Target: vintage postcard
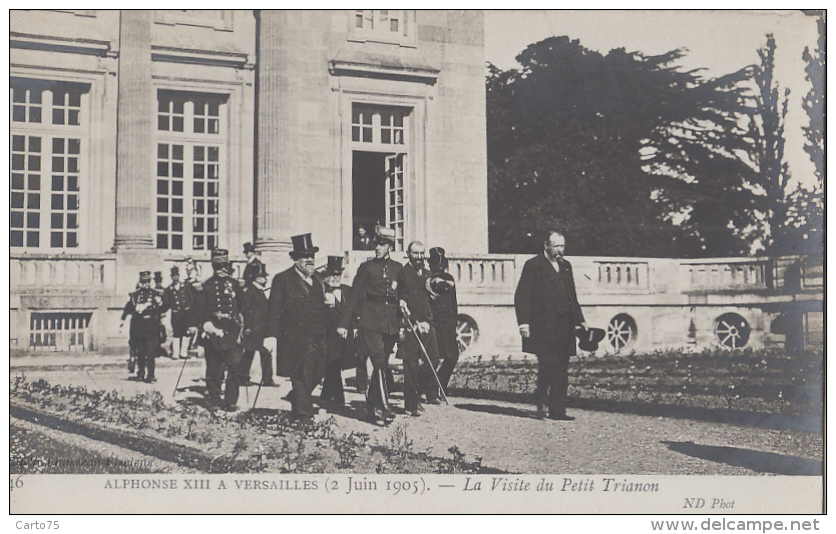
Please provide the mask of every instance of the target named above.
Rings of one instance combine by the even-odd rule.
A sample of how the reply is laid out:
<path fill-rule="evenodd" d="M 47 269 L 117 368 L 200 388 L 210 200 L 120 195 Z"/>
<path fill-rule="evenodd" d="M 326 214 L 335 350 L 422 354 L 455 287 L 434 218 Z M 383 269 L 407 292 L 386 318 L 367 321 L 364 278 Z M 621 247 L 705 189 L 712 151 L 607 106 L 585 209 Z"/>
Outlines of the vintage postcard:
<path fill-rule="evenodd" d="M 61 514 L 701 514 L 695 530 L 736 529 L 735 514 L 795 515 L 778 530 L 804 530 L 805 517 L 824 514 L 824 11 L 268 10 L 10 10 L 10 378 L 10 513 L 18 516 Z"/>

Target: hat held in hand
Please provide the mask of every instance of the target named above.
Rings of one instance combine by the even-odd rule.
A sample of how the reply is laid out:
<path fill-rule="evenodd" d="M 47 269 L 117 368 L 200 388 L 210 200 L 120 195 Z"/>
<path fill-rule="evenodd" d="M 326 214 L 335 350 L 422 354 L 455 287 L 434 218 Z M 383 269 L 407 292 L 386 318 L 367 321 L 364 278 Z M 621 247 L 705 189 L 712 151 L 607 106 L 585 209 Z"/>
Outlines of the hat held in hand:
<path fill-rule="evenodd" d="M 576 335 L 579 341 L 578 344 L 581 350 L 593 352 L 597 350 L 599 343 L 605 338 L 605 330 L 598 328 L 586 328 L 578 327 L 576 330 Z"/>

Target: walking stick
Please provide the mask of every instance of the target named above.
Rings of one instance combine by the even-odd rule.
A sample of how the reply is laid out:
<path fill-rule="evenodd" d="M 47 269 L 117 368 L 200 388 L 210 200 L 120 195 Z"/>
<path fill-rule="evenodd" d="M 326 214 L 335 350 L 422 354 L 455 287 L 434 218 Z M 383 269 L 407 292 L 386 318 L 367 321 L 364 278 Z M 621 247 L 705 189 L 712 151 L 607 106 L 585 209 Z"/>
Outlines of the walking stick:
<path fill-rule="evenodd" d="M 183 364 L 181 367 L 178 378 L 175 385 L 174 391 L 172 396 L 173 398 L 176 394 L 178 390 L 179 384 L 183 374 L 185 366 L 188 360 L 189 359 L 185 359 L 183 360 Z"/>
<path fill-rule="evenodd" d="M 260 392 L 264 381 L 263 375 L 259 383 L 252 407 L 251 406 L 250 411 L 254 410 L 256 406 L 258 398 Z"/>
<path fill-rule="evenodd" d="M 432 371 L 435 380 L 438 385 L 443 400 L 448 406 L 449 403 L 443 387 L 425 347 L 411 319 L 411 314 L 406 303 L 402 301 L 401 306 L 401 310 L 409 326 L 416 338 L 427 363 Z"/>

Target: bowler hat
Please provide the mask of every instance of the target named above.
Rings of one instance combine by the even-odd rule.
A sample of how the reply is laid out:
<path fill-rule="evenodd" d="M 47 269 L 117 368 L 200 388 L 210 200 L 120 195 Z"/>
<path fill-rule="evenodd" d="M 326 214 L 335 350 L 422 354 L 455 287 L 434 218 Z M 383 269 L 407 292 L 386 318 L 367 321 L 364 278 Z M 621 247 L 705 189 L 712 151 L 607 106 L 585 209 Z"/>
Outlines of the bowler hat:
<path fill-rule="evenodd" d="M 387 243 L 394 246 L 396 234 L 394 229 L 383 226 L 377 226 L 375 230 L 375 237 L 374 239 L 376 243 Z"/>
<path fill-rule="evenodd" d="M 438 247 L 430 248 L 429 253 L 428 264 L 431 270 L 437 270 L 447 268 L 449 263 L 445 255 L 445 249 Z"/>
<path fill-rule="evenodd" d="M 331 275 L 338 275 L 342 274 L 344 270 L 343 263 L 343 256 L 328 256 L 328 261 L 326 269 L 326 274 L 330 276 Z"/>
<path fill-rule="evenodd" d="M 598 328 L 586 328 L 580 327 L 576 329 L 576 335 L 579 341 L 579 347 L 583 350 L 592 352 L 597 350 L 600 342 L 605 336 L 605 330 Z"/>
<path fill-rule="evenodd" d="M 151 280 L 151 272 L 149 271 L 143 271 L 139 273 L 139 279 L 140 283 L 144 283 L 152 281 Z"/>
<path fill-rule="evenodd" d="M 312 256 L 319 251 L 319 247 L 313 246 L 312 241 L 311 234 L 307 233 L 291 237 L 293 249 L 290 253 L 291 257 L 295 259 L 308 256 Z"/>
<path fill-rule="evenodd" d="M 250 253 L 254 253 L 255 252 L 253 244 L 249 242 L 243 244 L 243 250 L 244 254 Z"/>
<path fill-rule="evenodd" d="M 211 264 L 221 264 L 229 262 L 229 255 L 228 250 L 224 249 L 216 248 L 211 251 Z"/>

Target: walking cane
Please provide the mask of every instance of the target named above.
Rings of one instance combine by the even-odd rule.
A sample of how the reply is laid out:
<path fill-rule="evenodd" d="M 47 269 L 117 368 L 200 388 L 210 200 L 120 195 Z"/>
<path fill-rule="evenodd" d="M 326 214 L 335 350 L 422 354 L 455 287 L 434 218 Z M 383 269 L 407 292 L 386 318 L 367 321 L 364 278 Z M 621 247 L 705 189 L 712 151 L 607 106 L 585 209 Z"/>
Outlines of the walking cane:
<path fill-rule="evenodd" d="M 176 394 L 178 390 L 179 384 L 183 374 L 185 366 L 188 360 L 189 359 L 185 359 L 183 360 L 183 364 L 181 367 L 178 378 L 175 385 L 174 391 L 172 396 L 173 398 Z"/>
<path fill-rule="evenodd" d="M 252 407 L 251 406 L 250 411 L 252 411 L 255 409 L 259 395 L 260 392 L 264 381 L 264 380 L 263 376 L 261 380 L 259 383 Z"/>
<path fill-rule="evenodd" d="M 449 403 L 442 385 L 425 347 L 411 319 L 411 314 L 406 303 L 402 301 L 401 304 L 401 310 L 409 326 L 416 338 L 427 363 L 432 371 L 435 380 L 438 385 L 443 400 L 448 406 Z"/>

